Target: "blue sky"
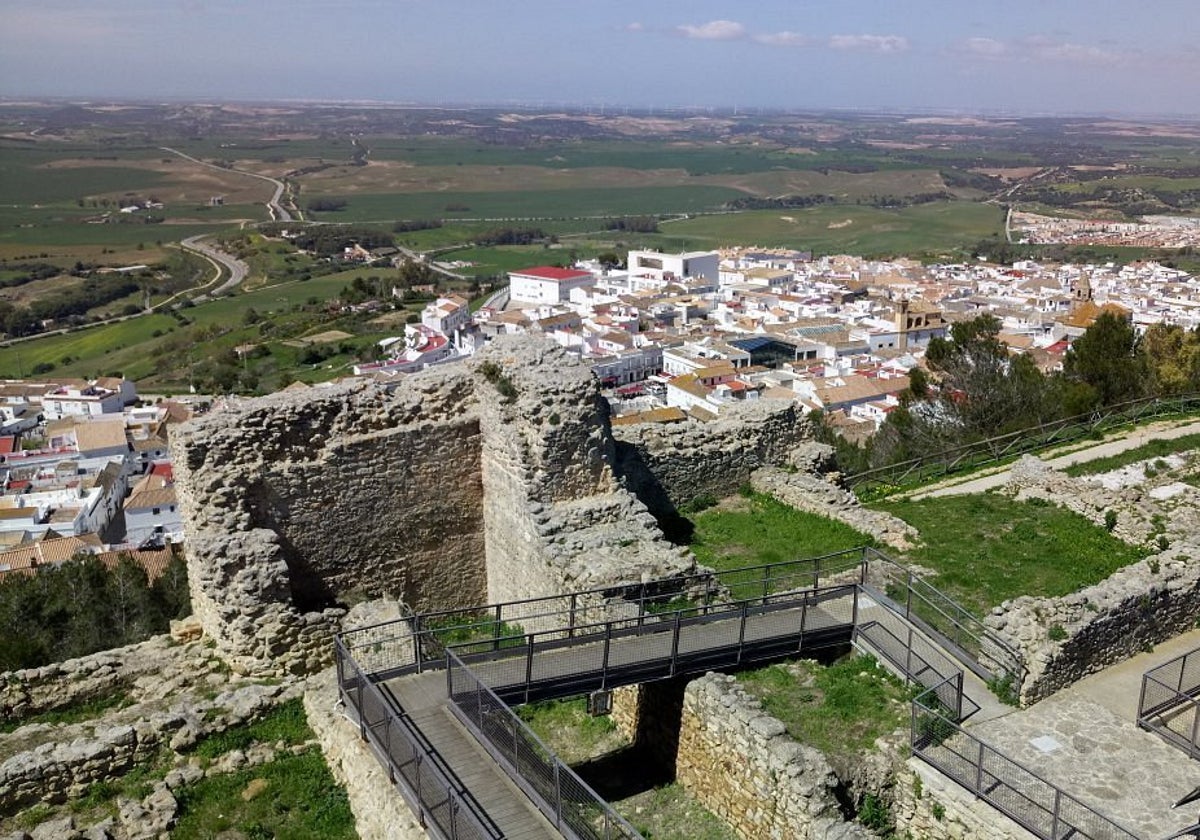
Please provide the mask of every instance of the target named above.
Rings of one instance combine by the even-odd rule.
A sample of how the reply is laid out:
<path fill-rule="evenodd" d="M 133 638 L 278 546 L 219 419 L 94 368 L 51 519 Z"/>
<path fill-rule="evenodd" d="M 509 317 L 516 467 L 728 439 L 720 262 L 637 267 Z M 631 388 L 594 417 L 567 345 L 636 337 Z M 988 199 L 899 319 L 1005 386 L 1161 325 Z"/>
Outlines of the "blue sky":
<path fill-rule="evenodd" d="M 1008 0 L 1004 3 L 973 0 L 639 0 L 240 0 L 0 0 L 0 95 L 137 98 L 290 99 L 601 105 L 964 110 L 1036 113 L 1125 113 L 1200 116 L 1200 4 L 1195 0 Z"/>

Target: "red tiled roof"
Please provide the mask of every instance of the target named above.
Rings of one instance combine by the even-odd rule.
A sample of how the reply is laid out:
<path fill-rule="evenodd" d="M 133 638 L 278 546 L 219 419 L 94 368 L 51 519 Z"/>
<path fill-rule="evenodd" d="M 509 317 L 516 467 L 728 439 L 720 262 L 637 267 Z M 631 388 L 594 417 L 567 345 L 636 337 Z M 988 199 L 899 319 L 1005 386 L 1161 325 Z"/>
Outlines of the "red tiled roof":
<path fill-rule="evenodd" d="M 572 269 L 566 269 L 550 266 L 540 266 L 512 272 L 512 274 L 535 277 L 542 279 L 559 281 L 592 276 L 587 271 Z"/>
<path fill-rule="evenodd" d="M 4 436 L 0 438 L 0 455 L 6 455 L 14 452 L 15 446 L 15 436 Z"/>

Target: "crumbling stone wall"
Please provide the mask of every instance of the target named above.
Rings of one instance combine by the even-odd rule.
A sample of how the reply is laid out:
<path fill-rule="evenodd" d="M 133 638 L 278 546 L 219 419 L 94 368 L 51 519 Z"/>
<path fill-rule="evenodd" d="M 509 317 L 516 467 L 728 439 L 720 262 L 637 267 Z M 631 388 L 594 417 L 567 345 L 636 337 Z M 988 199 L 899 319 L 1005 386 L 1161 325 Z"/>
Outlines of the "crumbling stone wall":
<path fill-rule="evenodd" d="M 740 687 L 732 676 L 709 674 L 690 683 L 684 693 L 677 762 L 677 781 L 694 794 L 703 806 L 730 824 L 736 833 L 746 840 L 775 837 L 867 840 L 875 836 L 868 828 L 843 820 L 836 798 L 837 778 L 823 754 L 788 737 L 783 724 L 763 711 L 761 703 Z"/>
<path fill-rule="evenodd" d="M 492 601 L 520 600 L 688 572 L 695 566 L 691 553 L 668 544 L 643 504 L 615 481 L 611 465 L 614 449 L 606 406 L 587 364 L 553 344 L 516 337 L 493 341 L 470 362 L 480 378 L 478 397 L 482 443 L 483 510 L 489 597 Z M 529 618 L 521 623 L 525 630 L 537 630 L 540 623 Z"/>
<path fill-rule="evenodd" d="M 193 608 L 205 631 L 236 669 L 256 673 L 307 673 L 328 663 L 331 652 L 328 636 L 342 615 L 339 601 L 386 594 L 401 596 L 420 609 L 473 604 L 486 599 L 483 557 L 482 492 L 478 472 L 480 437 L 470 375 L 462 370 L 408 378 L 392 389 L 366 383 L 279 394 L 248 402 L 240 411 L 224 411 L 197 419 L 172 436 L 172 449 L 188 542 L 188 562 Z"/>
<path fill-rule="evenodd" d="M 605 404 L 588 366 L 547 339 L 520 336 L 497 339 L 467 364 L 429 370 L 388 387 L 362 382 L 272 395 L 191 422 L 171 438 L 183 515 L 189 536 L 188 557 L 194 614 L 230 664 L 243 673 L 308 673 L 327 665 L 332 651 L 328 636 L 344 616 L 343 603 L 384 595 L 400 598 L 417 611 L 522 599 L 676 574 L 695 567 L 689 551 L 668 545 L 643 504 L 614 480 L 613 445 Z"/>
<path fill-rule="evenodd" d="M 749 480 L 752 472 L 762 466 L 785 464 L 790 450 L 811 437 L 811 430 L 796 403 L 789 400 L 761 400 L 724 406 L 719 418 L 711 423 L 641 424 L 614 427 L 617 443 L 615 468 L 623 483 L 636 494 L 656 516 L 674 513 L 678 508 L 699 497 L 709 496 L 719 498 L 733 494 Z"/>
<path fill-rule="evenodd" d="M 1034 840 L 1035 836 L 952 780 L 915 758 L 911 758 L 896 780 L 893 813 L 895 820 L 895 836 L 920 838 L 928 840 Z"/>

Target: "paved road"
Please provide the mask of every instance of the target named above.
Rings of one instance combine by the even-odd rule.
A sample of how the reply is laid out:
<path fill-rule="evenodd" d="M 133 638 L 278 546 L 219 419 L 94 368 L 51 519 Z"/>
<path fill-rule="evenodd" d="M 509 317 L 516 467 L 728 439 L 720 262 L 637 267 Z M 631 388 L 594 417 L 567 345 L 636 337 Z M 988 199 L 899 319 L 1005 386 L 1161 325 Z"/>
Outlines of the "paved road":
<path fill-rule="evenodd" d="M 169 152 L 198 165 L 224 172 L 231 172 L 269 182 L 275 186 L 275 192 L 266 205 L 273 221 L 293 221 L 293 216 L 282 205 L 280 201 L 286 188 L 285 184 L 280 180 L 263 175 L 227 167 L 218 166 L 199 159 L 175 149 L 168 147 L 159 147 L 163 150 Z"/>
<path fill-rule="evenodd" d="M 1052 468 L 1061 469 L 1076 464 L 1121 453 L 1159 439 L 1174 439 L 1188 435 L 1200 433 L 1200 421 L 1189 422 L 1174 420 L 1149 424 L 1125 433 L 1119 438 L 1055 457 L 1042 457 Z M 908 498 L 917 499 L 978 493 L 1005 486 L 1012 471 L 1007 468 L 984 476 L 955 483 L 946 483 L 934 488 L 911 494 Z"/>
<path fill-rule="evenodd" d="M 213 297 L 218 296 L 238 286 L 247 276 L 249 269 L 246 263 L 220 250 L 204 241 L 207 235 L 197 235 L 181 241 L 180 245 L 185 249 L 199 254 L 207 259 L 217 267 L 219 278 L 222 267 L 229 272 L 229 278 L 217 288 L 208 293 L 198 296 L 192 300 L 198 303 Z"/>

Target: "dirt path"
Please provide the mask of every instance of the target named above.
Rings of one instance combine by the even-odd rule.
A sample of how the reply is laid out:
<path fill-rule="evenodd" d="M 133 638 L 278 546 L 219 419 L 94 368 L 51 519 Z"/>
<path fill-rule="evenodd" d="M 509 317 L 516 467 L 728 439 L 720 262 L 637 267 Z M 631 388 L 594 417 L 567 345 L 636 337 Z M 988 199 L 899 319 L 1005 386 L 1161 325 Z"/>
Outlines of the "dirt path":
<path fill-rule="evenodd" d="M 1053 450 L 1040 456 L 1051 466 L 1057 469 L 1118 454 L 1141 446 L 1153 440 L 1177 438 L 1200 433 L 1200 420 L 1183 421 L 1174 420 L 1154 423 L 1134 429 L 1118 438 L 1056 456 Z M 1012 471 L 1007 467 L 983 476 L 958 480 L 952 479 L 932 488 L 925 488 L 906 496 L 913 500 L 983 492 L 1006 485 Z"/>

